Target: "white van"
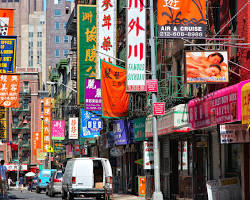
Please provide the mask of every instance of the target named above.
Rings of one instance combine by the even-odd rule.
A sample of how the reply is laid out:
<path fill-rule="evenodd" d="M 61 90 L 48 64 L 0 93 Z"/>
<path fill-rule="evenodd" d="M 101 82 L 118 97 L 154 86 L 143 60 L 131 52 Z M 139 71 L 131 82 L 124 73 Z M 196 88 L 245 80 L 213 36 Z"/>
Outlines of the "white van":
<path fill-rule="evenodd" d="M 105 190 L 107 194 L 112 194 L 112 171 L 110 163 L 108 159 L 104 158 L 84 157 L 86 158 L 74 158 L 67 161 L 67 164 L 64 172 L 62 184 L 62 198 L 73 199 L 78 196 L 91 197 L 95 197 L 98 199 L 105 199 Z"/>

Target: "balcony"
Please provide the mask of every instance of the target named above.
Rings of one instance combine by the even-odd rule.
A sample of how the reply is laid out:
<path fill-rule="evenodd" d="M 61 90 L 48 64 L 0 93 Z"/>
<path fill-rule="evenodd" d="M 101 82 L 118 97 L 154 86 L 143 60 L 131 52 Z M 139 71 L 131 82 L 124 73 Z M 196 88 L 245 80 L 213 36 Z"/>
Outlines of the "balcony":
<path fill-rule="evenodd" d="M 73 51 L 77 51 L 77 38 L 76 37 L 72 37 L 71 42 L 71 50 Z"/>

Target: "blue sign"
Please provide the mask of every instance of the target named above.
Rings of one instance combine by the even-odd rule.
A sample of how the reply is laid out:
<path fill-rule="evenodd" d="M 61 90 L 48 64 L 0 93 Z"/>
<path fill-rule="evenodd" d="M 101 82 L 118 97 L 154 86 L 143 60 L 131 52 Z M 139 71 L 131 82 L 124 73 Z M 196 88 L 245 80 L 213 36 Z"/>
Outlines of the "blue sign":
<path fill-rule="evenodd" d="M 0 36 L 0 73 L 13 73 L 15 72 L 16 62 L 16 49 L 17 37 L 15 36 Z"/>
<path fill-rule="evenodd" d="M 99 117 L 92 113 L 88 111 L 85 111 L 82 107 L 81 109 L 81 129 L 80 136 L 83 138 L 93 138 L 99 136 L 100 136 L 100 131 L 92 131 L 88 129 L 87 124 L 88 126 L 88 121 L 91 119 L 99 118 L 97 119 L 102 120 Z M 98 120 L 93 120 L 96 121 Z M 97 126 L 98 128 L 98 125 Z"/>
<path fill-rule="evenodd" d="M 98 117 L 91 117 L 87 122 L 87 128 L 92 132 L 100 132 L 100 129 L 101 131 L 103 127 L 103 123 L 102 120 Z"/>

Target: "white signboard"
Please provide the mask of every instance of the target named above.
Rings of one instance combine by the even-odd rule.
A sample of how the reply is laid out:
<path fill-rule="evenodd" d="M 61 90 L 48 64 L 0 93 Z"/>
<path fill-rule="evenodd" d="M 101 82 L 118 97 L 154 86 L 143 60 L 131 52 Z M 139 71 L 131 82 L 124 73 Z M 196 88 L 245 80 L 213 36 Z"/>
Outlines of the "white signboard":
<path fill-rule="evenodd" d="M 154 155 L 153 142 L 151 141 L 144 141 L 144 169 L 153 169 L 154 167 Z"/>
<path fill-rule="evenodd" d="M 127 32 L 127 86 L 126 88 L 127 92 L 131 92 L 146 91 L 146 0 L 127 0 L 127 22 L 126 26 Z"/>
<path fill-rule="evenodd" d="M 248 129 L 247 131 L 248 126 L 247 125 L 237 124 L 222 124 L 224 125 L 220 125 L 220 132 L 221 140 L 221 144 L 236 143 L 249 143 L 250 141 L 250 137 Z"/>
<path fill-rule="evenodd" d="M 78 118 L 69 118 L 69 139 L 78 139 Z"/>
<path fill-rule="evenodd" d="M 112 58 L 116 57 L 116 9 L 117 5 L 116 4 L 117 0 L 102 1 L 104 0 L 97 0 L 97 4 L 96 2 L 97 8 L 97 64 L 96 75 L 96 79 L 100 79 L 101 78 L 100 65 L 100 59 L 102 59 L 112 63 L 115 64 L 115 59 Z"/>
<path fill-rule="evenodd" d="M 14 163 L 10 163 L 6 165 L 8 171 L 17 171 L 18 169 L 18 164 Z M 21 170 L 19 171 L 27 171 L 27 164 L 21 164 L 19 169 Z"/>

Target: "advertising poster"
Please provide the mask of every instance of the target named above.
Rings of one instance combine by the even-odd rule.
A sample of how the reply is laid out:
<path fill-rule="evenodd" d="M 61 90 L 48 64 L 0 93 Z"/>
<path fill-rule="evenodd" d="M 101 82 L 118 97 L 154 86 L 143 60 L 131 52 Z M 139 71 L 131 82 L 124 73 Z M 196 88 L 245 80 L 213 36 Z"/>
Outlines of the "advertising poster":
<path fill-rule="evenodd" d="M 74 118 L 69 118 L 69 139 L 78 139 L 78 118 L 76 117 Z"/>
<path fill-rule="evenodd" d="M 85 78 L 96 78 L 96 46 L 97 38 L 96 15 L 96 5 L 79 5 L 78 3 L 77 8 L 77 76 L 78 74 L 77 81 L 77 104 L 83 104 L 85 99 L 84 97 L 85 87 Z"/>
<path fill-rule="evenodd" d="M 186 78 L 186 82 L 189 83 L 221 83 L 228 82 L 229 78 L 228 77 L 228 53 L 225 51 L 204 51 L 200 52 L 196 51 L 186 51 L 185 56 Z"/>
<path fill-rule="evenodd" d="M 86 79 L 85 82 L 85 110 L 94 111 L 101 111 L 101 84 L 100 80 L 92 79 Z"/>
<path fill-rule="evenodd" d="M 95 131 L 95 132 L 90 131 L 87 127 L 88 120 L 90 120 L 92 118 L 101 118 L 88 111 L 85 111 L 82 107 L 81 110 L 81 132 L 80 134 L 82 138 L 94 138 L 98 136 L 100 136 L 100 131 L 98 132 Z"/>
<path fill-rule="evenodd" d="M 64 134 L 65 128 L 65 121 L 61 120 L 53 120 L 52 123 L 52 140 L 64 140 L 65 138 L 65 132 Z"/>
<path fill-rule="evenodd" d="M 4 74 L 0 73 L 0 94 L 1 92 L 0 101 L 0 106 L 4 107 L 13 108 L 18 108 L 19 106 L 19 92 L 20 78 L 20 74 Z"/>
<path fill-rule="evenodd" d="M 127 13 L 127 24 L 126 22 L 127 37 L 127 80 L 126 82 L 127 86 L 126 88 L 127 92 L 141 92 L 146 90 L 146 4 L 146 0 L 127 0 L 127 6 L 128 4 Z"/>
<path fill-rule="evenodd" d="M 14 35 L 14 9 L 0 8 L 0 36 L 7 36 Z"/>
<path fill-rule="evenodd" d="M 97 0 L 97 35 L 97 63 L 96 74 L 96 78 L 99 79 L 101 78 L 100 59 L 105 60 L 108 62 L 115 64 L 115 60 L 116 54 L 116 12 L 117 4 L 116 6 L 117 1 L 115 0 L 104 1 L 102 0 Z"/>
<path fill-rule="evenodd" d="M 153 145 L 153 141 L 144 141 L 144 169 L 154 169 L 154 154 Z"/>
<path fill-rule="evenodd" d="M 17 37 L 15 36 L 0 36 L 0 72 L 3 73 L 14 73 L 16 68 L 16 51 Z"/>
<path fill-rule="evenodd" d="M 102 117 L 107 118 L 113 118 L 124 117 L 128 116 L 129 96 L 127 92 L 126 94 L 126 71 L 125 69 L 120 67 L 101 60 L 102 80 L 101 78 L 102 90 Z"/>
<path fill-rule="evenodd" d="M 183 0 L 179 1 L 175 0 L 158 0 L 158 37 L 161 38 L 196 38 L 194 39 L 204 38 L 206 33 L 206 0 Z"/>
<path fill-rule="evenodd" d="M 142 118 L 137 118 L 133 120 L 134 122 L 134 141 L 141 141 L 145 140 L 145 128 L 146 118 L 144 117 Z"/>

